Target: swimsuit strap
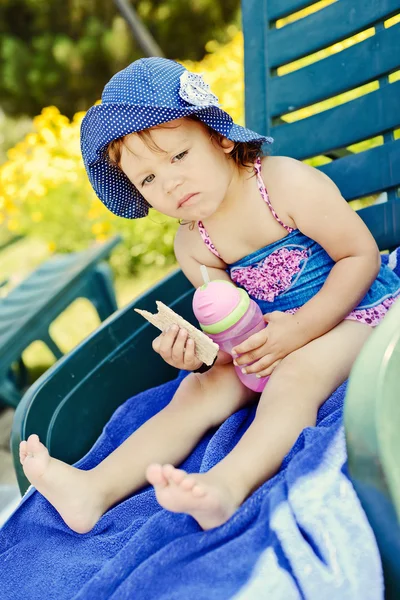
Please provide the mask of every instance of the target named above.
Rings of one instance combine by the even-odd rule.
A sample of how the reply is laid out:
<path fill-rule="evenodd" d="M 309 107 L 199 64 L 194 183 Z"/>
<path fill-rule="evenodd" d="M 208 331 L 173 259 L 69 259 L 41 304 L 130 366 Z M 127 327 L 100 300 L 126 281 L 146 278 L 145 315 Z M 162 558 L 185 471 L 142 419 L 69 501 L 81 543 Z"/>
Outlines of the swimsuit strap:
<path fill-rule="evenodd" d="M 255 162 L 254 167 L 256 175 L 258 187 L 261 195 L 264 200 L 268 206 L 273 216 L 278 223 L 290 233 L 295 229 L 283 223 L 278 216 L 271 203 L 269 197 L 268 193 L 261 175 L 261 159 L 258 157 Z M 221 257 L 216 248 L 212 242 L 210 237 L 203 224 L 202 221 L 198 221 L 198 226 L 199 232 L 205 244 L 209 247 L 210 251 L 214 253 L 217 257 L 221 258 Z"/>
<path fill-rule="evenodd" d="M 198 226 L 199 232 L 205 244 L 209 247 L 210 251 L 216 255 L 217 257 L 222 259 L 216 248 L 212 242 L 210 237 L 203 224 L 202 221 L 198 221 Z"/>
<path fill-rule="evenodd" d="M 285 224 L 284 224 L 277 214 L 272 205 L 267 191 L 263 180 L 261 174 L 261 159 L 258 157 L 255 163 L 254 168 L 256 172 L 257 181 L 259 190 L 263 199 L 264 199 L 268 206 L 273 216 L 278 223 L 290 233 L 295 229 Z"/>

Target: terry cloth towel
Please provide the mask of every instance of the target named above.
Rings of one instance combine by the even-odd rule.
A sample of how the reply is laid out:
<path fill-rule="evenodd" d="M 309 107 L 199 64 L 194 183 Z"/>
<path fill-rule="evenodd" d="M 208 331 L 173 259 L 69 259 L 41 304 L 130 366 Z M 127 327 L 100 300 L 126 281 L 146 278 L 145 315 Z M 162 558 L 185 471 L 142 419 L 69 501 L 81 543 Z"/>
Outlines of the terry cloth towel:
<path fill-rule="evenodd" d="M 148 487 L 109 510 L 90 533 L 80 536 L 69 529 L 52 506 L 34 489 L 29 490 L 20 505 L 0 531 L 0 599 L 59 600 L 226 600 L 230 598 L 237 600 L 381 600 L 383 596 L 383 580 L 380 560 L 374 536 L 347 474 L 342 412 L 346 384 L 342 384 L 319 410 L 317 426 L 305 429 L 284 461 L 278 474 L 253 493 L 226 524 L 205 533 L 191 517 L 166 511 L 158 505 L 152 488 Z M 144 392 L 128 400 L 116 411 L 93 448 L 77 465 L 84 469 L 92 468 L 142 424 L 170 401 L 185 373 L 181 372 L 175 380 Z M 188 472 L 205 472 L 222 459 L 237 443 L 254 417 L 255 407 L 240 410 L 219 427 L 206 435 L 182 465 Z M 400 260 L 393 254 L 390 259 L 394 269 L 400 268 Z"/>

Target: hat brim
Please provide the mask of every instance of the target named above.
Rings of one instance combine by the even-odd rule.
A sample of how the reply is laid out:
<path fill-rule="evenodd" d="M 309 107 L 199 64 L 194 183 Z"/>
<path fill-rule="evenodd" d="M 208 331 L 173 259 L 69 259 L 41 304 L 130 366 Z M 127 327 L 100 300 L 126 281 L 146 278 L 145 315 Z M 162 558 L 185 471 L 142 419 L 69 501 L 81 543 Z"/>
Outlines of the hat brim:
<path fill-rule="evenodd" d="M 216 106 L 192 106 L 176 108 L 132 105 L 127 103 L 107 103 L 93 106 L 84 117 L 81 127 L 81 150 L 87 174 L 96 193 L 100 199 L 110 211 L 119 216 L 132 219 L 145 217 L 148 213 L 150 206 L 145 199 L 122 171 L 110 162 L 105 153 L 105 149 L 111 141 L 132 133 L 153 127 L 174 120 L 195 114 L 202 122 L 234 142 L 244 142 L 271 143 L 273 140 L 234 123 L 229 114 Z"/>

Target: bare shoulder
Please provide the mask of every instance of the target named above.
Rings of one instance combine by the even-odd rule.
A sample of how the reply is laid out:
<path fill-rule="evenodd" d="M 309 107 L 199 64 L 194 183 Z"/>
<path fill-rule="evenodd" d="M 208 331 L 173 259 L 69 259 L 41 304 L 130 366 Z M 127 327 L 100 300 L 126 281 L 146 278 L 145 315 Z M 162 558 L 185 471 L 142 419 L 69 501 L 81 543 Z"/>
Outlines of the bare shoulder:
<path fill-rule="evenodd" d="M 187 277 L 196 288 L 203 283 L 200 270 L 200 265 L 204 265 L 208 268 L 210 279 L 230 279 L 225 270 L 227 265 L 224 261 L 212 253 L 202 239 L 197 226 L 184 225 L 180 225 L 176 233 L 174 243 L 174 249 L 176 258 L 181 268 Z"/>
<path fill-rule="evenodd" d="M 282 156 L 267 156 L 262 160 L 262 171 L 265 183 L 272 203 L 275 209 L 284 221 L 289 225 L 298 227 L 298 211 L 308 210 L 311 202 L 316 205 L 326 202 L 329 197 L 336 201 L 343 200 L 339 190 L 333 181 L 321 171 L 307 164 L 293 158 Z"/>
<path fill-rule="evenodd" d="M 293 158 L 285 156 L 267 156 L 262 159 L 262 170 L 270 185 L 278 186 L 283 190 L 291 190 L 300 186 L 327 186 L 333 187 L 337 189 L 333 181 L 321 171 L 303 162 Z"/>

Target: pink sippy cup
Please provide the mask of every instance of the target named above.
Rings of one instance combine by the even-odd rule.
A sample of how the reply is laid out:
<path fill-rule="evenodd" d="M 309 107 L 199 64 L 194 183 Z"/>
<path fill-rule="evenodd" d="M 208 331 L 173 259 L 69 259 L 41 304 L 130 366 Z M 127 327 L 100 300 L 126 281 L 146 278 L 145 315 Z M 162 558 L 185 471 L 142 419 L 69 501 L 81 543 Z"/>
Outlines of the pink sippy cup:
<path fill-rule="evenodd" d="M 252 300 L 244 289 L 238 288 L 231 282 L 224 280 L 209 281 L 204 267 L 202 266 L 203 279 L 207 282 L 196 290 L 193 300 L 193 310 L 202 330 L 226 352 L 232 355 L 233 348 L 266 326 L 260 307 Z M 245 386 L 257 392 L 262 392 L 269 378 L 265 377 L 257 378 L 255 374 L 242 374 L 241 367 L 234 367 L 239 378 Z"/>

